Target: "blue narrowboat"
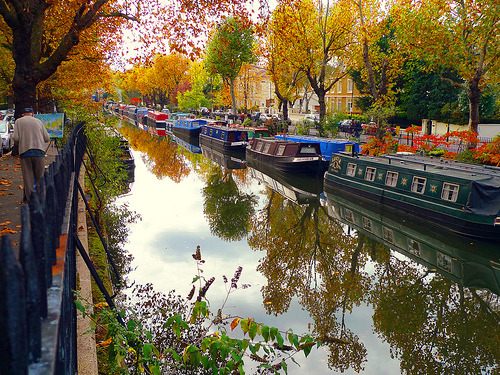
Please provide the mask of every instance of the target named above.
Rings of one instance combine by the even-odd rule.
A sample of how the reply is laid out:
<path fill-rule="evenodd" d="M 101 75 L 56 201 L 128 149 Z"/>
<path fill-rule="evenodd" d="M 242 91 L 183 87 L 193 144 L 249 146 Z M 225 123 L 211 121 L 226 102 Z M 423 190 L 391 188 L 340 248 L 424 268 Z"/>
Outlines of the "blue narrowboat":
<path fill-rule="evenodd" d="M 359 143 L 352 141 L 341 139 L 333 139 L 321 137 L 305 135 L 297 135 L 279 134 L 274 137 L 280 139 L 286 139 L 298 142 L 318 143 L 320 145 L 321 153 L 325 160 L 330 161 L 331 155 L 343 151 L 347 151 L 346 148 L 354 147 L 354 152 L 360 152 L 360 147 Z"/>
<path fill-rule="evenodd" d="M 198 119 L 190 118 L 186 116 L 179 116 L 173 125 L 173 134 L 179 137 L 183 137 L 184 139 L 188 139 L 190 143 L 195 141 L 199 142 L 199 136 L 201 131 L 201 127 L 207 123 L 207 121 L 203 119 Z"/>
<path fill-rule="evenodd" d="M 500 168 L 468 164 L 416 155 L 389 154 L 376 157 L 372 156 L 343 153 L 333 155 L 327 172 L 324 176 L 325 191 L 344 192 L 354 195 L 356 199 L 374 203 L 397 211 L 403 215 L 411 215 L 460 234 L 473 237 L 500 241 Z"/>
<path fill-rule="evenodd" d="M 244 153 L 247 146 L 249 144 L 247 132 L 237 128 L 228 126 L 222 121 L 211 121 L 201 126 L 200 141 L 200 145 L 216 150 L 223 153 L 228 152 L 240 152 Z"/>

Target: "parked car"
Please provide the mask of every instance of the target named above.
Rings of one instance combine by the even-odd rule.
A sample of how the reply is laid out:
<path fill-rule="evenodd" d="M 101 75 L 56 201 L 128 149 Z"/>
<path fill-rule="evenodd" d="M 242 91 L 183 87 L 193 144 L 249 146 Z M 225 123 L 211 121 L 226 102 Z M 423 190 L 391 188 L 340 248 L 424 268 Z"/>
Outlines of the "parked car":
<path fill-rule="evenodd" d="M 260 117 L 261 113 L 259 112 L 253 112 L 251 115 L 251 119 L 254 121 L 256 121 L 260 119 Z"/>
<path fill-rule="evenodd" d="M 318 122 L 320 121 L 320 117 L 319 114 L 306 114 L 304 117 L 304 121 L 306 122 L 313 123 Z"/>
<path fill-rule="evenodd" d="M 359 135 L 363 129 L 361 122 L 359 120 L 348 119 L 341 121 L 339 124 L 339 131 L 359 136 Z"/>
<path fill-rule="evenodd" d="M 2 141 L 2 150 L 4 153 L 8 152 L 13 148 L 14 142 L 12 138 L 13 128 L 12 124 L 7 121 L 3 120 L 0 120 L 0 133 Z"/>
<path fill-rule="evenodd" d="M 259 117 L 259 118 L 262 122 L 266 122 L 272 119 L 271 115 L 265 114 L 266 113 L 261 113 Z"/>
<path fill-rule="evenodd" d="M 14 114 L 10 113 L 9 113 L 7 114 L 6 114 L 4 118 L 3 119 L 3 120 L 9 122 L 12 126 L 15 122 Z"/>
<path fill-rule="evenodd" d="M 363 124 L 363 133 L 367 135 L 375 136 L 377 133 L 378 128 L 377 124 L 373 123 L 368 123 L 370 124 Z M 383 128 L 384 133 L 389 133 L 394 136 L 396 135 L 396 128 L 387 126 Z"/>

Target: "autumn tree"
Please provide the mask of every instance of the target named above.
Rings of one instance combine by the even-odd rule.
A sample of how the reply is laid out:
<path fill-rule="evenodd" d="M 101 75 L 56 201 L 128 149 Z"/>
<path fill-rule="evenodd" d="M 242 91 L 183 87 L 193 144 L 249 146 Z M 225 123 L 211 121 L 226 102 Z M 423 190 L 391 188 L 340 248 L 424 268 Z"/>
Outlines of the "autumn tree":
<path fill-rule="evenodd" d="M 244 63 L 250 63 L 253 59 L 253 48 L 254 38 L 252 30 L 248 22 L 237 18 L 225 18 L 219 25 L 212 35 L 209 42 L 205 60 L 205 64 L 208 70 L 212 74 L 219 74 L 230 89 L 233 114 L 236 114 L 235 81 Z"/>
<path fill-rule="evenodd" d="M 37 0 L 29 2 L 17 0 L 8 0 L 0 2 L 0 26 L 6 35 L 10 33 L 12 39 L 7 48 L 11 49 L 15 67 L 12 85 L 17 117 L 24 107 L 36 107 L 36 86 L 54 74 L 63 61 L 69 58 L 75 47 L 83 41 L 90 41 L 94 34 L 87 32 L 93 28 L 100 30 L 98 42 L 106 41 L 113 45 L 118 36 L 111 37 L 125 20 L 135 19 L 138 7 L 133 15 L 131 5 L 109 0 L 99 0 L 82 3 L 72 1 L 68 2 Z"/>
<path fill-rule="evenodd" d="M 293 10 L 285 4 L 280 4 L 273 13 L 269 24 L 265 47 L 267 64 L 267 69 L 274 85 L 274 91 L 277 97 L 280 101 L 284 120 L 288 120 L 288 105 L 293 103 L 298 97 L 298 92 L 297 88 L 300 81 L 306 79 L 305 72 L 301 70 L 299 66 L 294 64 L 294 60 L 289 57 L 289 43 L 293 43 L 286 31 L 290 17 L 289 12 Z"/>
<path fill-rule="evenodd" d="M 210 79 L 205 68 L 203 59 L 192 63 L 187 73 L 191 85 L 191 89 L 178 94 L 177 99 L 179 107 L 184 110 L 187 109 L 198 109 L 201 107 L 211 107 L 210 101 L 206 96 L 211 90 L 211 84 Z"/>
<path fill-rule="evenodd" d="M 497 80 L 500 67 L 500 40 L 498 36 L 500 32 L 500 11 L 497 0 L 474 0 L 460 1 L 452 0 L 408 1 L 397 1 L 393 9 L 393 16 L 395 20 L 397 36 L 400 41 L 413 56 L 426 62 L 431 70 L 441 74 L 443 67 L 456 71 L 459 77 L 458 81 L 443 77 L 449 81 L 455 86 L 463 88 L 467 93 L 469 104 L 469 126 L 471 130 L 477 132 L 480 119 L 479 112 L 479 103 L 482 91 L 490 81 Z"/>
<path fill-rule="evenodd" d="M 157 91 L 158 102 L 162 107 L 166 104 L 169 104 L 177 98 L 177 92 L 179 91 L 181 82 L 187 79 L 187 73 L 191 63 L 189 59 L 178 53 L 174 53 L 167 55 L 157 55 L 154 61 L 152 69 L 150 72 L 149 79 L 152 85 L 153 90 Z"/>
<path fill-rule="evenodd" d="M 320 119 L 323 120 L 326 113 L 325 95 L 333 88 L 337 81 L 347 74 L 346 65 L 350 56 L 349 49 L 351 38 L 352 13 L 347 2 L 343 1 L 331 3 L 316 2 L 311 0 L 283 2 L 280 8 L 275 13 L 274 21 L 279 23 L 281 30 L 281 34 L 275 36 L 276 47 L 280 53 L 275 56 L 283 61 L 288 61 L 292 66 L 294 71 L 301 71 L 307 78 L 318 99 L 320 110 Z"/>

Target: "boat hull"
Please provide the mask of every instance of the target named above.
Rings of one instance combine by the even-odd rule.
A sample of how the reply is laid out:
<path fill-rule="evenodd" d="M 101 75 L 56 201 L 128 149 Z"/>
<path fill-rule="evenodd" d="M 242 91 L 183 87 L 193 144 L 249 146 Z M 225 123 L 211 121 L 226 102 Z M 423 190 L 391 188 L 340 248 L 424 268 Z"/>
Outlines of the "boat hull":
<path fill-rule="evenodd" d="M 206 147 L 213 149 L 222 153 L 230 153 L 230 152 L 243 154 L 244 157 L 245 152 L 248 142 L 243 141 L 239 142 L 231 142 L 220 139 L 214 138 L 201 133 L 199 136 L 199 141 L 201 146 Z"/>
<path fill-rule="evenodd" d="M 286 156 L 267 155 L 267 154 L 257 152 L 248 147 L 247 146 L 246 153 L 247 161 L 250 161 L 259 168 L 270 166 L 280 172 L 284 173 L 305 174 L 315 176 L 322 176 L 327 168 L 328 165 L 326 161 L 317 156 L 308 157 Z"/>

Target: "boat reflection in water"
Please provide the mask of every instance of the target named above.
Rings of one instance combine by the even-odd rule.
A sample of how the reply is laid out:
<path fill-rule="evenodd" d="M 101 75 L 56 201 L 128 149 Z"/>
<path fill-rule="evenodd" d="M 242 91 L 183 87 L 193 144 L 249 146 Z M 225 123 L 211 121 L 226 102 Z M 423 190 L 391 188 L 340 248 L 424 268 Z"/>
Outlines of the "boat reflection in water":
<path fill-rule="evenodd" d="M 185 138 L 176 136 L 177 135 L 170 135 L 173 141 L 183 148 L 194 154 L 201 154 L 201 149 L 199 146 L 199 142 L 194 142 L 192 138 L 188 137 Z"/>
<path fill-rule="evenodd" d="M 213 161 L 217 164 L 227 169 L 233 170 L 236 169 L 245 169 L 246 167 L 245 155 L 244 152 L 225 152 L 223 153 L 212 148 L 204 146 L 201 147 L 201 152 L 203 156 Z"/>
<path fill-rule="evenodd" d="M 378 206 L 360 203 L 326 191 L 326 203 L 330 214 L 348 226 L 384 245 L 404 255 L 464 287 L 476 289 L 486 289 L 500 296 L 500 243 L 485 242 L 460 236 L 454 233 L 433 227 L 423 221 L 396 216 Z"/>
<path fill-rule="evenodd" d="M 321 195 L 323 192 L 323 177 L 313 177 L 301 175 L 296 175 L 289 173 L 279 173 L 276 169 L 263 167 L 261 163 L 255 163 L 251 160 L 247 161 L 248 172 L 252 177 L 294 203 L 299 205 L 308 204 L 315 202 L 319 204 Z"/>

